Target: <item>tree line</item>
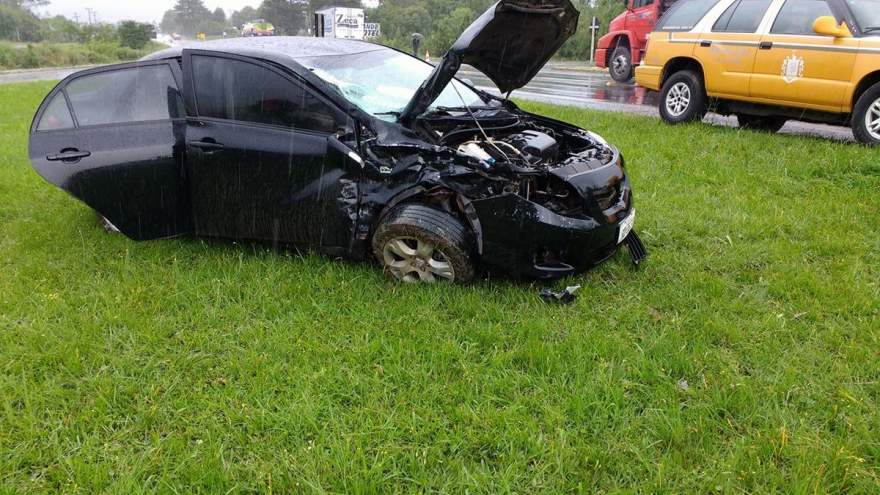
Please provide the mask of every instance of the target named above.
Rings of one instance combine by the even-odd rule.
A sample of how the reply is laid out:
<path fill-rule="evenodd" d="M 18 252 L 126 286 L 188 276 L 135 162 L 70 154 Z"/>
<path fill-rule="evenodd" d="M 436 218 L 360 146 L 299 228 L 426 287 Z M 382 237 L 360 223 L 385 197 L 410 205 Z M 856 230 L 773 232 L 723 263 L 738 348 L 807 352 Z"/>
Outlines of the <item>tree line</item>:
<path fill-rule="evenodd" d="M 442 55 L 471 23 L 492 4 L 495 0 L 381 0 L 377 8 L 365 9 L 368 21 L 381 23 L 382 37 L 377 41 L 406 50 L 410 49 L 412 33 L 424 34 L 423 48 L 436 56 Z M 274 25 L 278 35 L 303 35 L 309 32 L 314 12 L 329 6 L 361 7 L 361 0 L 264 0 L 256 7 L 246 7 L 229 15 L 221 8 L 210 10 L 202 0 L 177 0 L 173 8 L 165 13 L 160 26 L 163 33 L 177 33 L 190 37 L 202 32 L 211 36 L 236 35 L 238 28 L 255 19 L 263 18 Z M 118 26 L 101 25 L 80 25 L 60 16 L 41 20 L 30 9 L 47 4 L 47 0 L 0 0 L 0 38 L 18 41 L 88 42 L 94 40 L 117 39 L 124 45 L 139 48 L 143 46 L 147 25 L 126 21 Z M 623 10 L 624 0 L 574 0 L 581 13 L 579 32 L 559 51 L 562 57 L 584 59 L 589 58 L 590 37 L 589 26 L 593 16 L 599 17 L 602 28 L 598 34 L 604 34 L 610 20 Z"/>
<path fill-rule="evenodd" d="M 32 8 L 48 5 L 48 0 L 0 0 L 0 39 L 18 42 L 89 43 L 116 43 L 123 47 L 139 50 L 145 47 L 154 36 L 154 27 L 150 24 L 133 21 L 125 21 L 116 26 L 104 23 L 92 24 L 79 24 L 61 16 L 46 18 L 39 18 L 33 13 Z"/>
<path fill-rule="evenodd" d="M 219 8 L 212 11 L 205 6 L 203 0 L 178 0 L 174 7 L 165 13 L 160 26 L 164 33 L 177 33 L 191 38 L 200 32 L 210 36 L 235 33 L 245 24 L 256 19 L 263 19 L 275 25 L 277 35 L 298 35 L 307 34 L 312 22 L 314 12 L 330 6 L 361 7 L 361 0 L 263 0 L 257 8 L 246 7 L 227 16 L 224 10 Z"/>

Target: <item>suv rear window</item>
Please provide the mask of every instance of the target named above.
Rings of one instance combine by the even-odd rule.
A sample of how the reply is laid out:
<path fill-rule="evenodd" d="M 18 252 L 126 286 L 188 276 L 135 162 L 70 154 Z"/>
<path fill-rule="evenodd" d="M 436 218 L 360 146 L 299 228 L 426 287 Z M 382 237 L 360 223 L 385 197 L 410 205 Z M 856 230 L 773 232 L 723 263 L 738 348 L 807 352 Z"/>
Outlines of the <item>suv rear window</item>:
<path fill-rule="evenodd" d="M 691 31 L 696 25 L 720 0 L 679 0 L 660 20 L 655 29 L 657 31 Z"/>
<path fill-rule="evenodd" d="M 718 20 L 713 28 L 713 32 L 750 33 L 756 32 L 770 5 L 772 0 L 740 0 L 730 6 Z"/>
<path fill-rule="evenodd" d="M 166 65 L 149 66 L 118 69 L 79 77 L 68 84 L 66 90 L 68 96 L 79 126 L 86 126 L 162 120 L 181 117 L 177 114 L 180 107 L 180 95 L 170 67 Z"/>

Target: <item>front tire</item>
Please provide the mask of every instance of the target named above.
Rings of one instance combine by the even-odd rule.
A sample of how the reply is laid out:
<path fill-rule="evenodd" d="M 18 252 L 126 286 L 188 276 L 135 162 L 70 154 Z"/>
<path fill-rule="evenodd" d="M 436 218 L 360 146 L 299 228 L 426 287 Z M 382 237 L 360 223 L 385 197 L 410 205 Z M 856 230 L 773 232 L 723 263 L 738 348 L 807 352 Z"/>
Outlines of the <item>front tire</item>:
<path fill-rule="evenodd" d="M 448 282 L 464 284 L 473 280 L 475 272 L 475 262 L 470 233 L 460 221 L 450 214 L 423 204 L 407 204 L 394 209 L 381 222 L 373 238 L 372 244 L 374 255 L 388 275 L 397 280 L 409 283 L 425 283 Z"/>
<path fill-rule="evenodd" d="M 788 119 L 783 117 L 765 116 L 758 116 L 743 114 L 737 114 L 737 118 L 740 128 L 771 133 L 777 133 L 784 127 Z"/>
<path fill-rule="evenodd" d="M 871 146 L 876 146 L 880 145 L 880 82 L 871 87 L 860 97 L 855 106 L 852 121 L 853 132 L 857 140 L 861 143 Z"/>
<path fill-rule="evenodd" d="M 693 71 L 683 70 L 672 75 L 664 84 L 661 93 L 659 108 L 660 114 L 665 122 L 675 125 L 690 122 L 701 121 L 708 111 L 708 100 L 701 76 Z"/>
<path fill-rule="evenodd" d="M 627 83 L 631 81 L 633 77 L 632 55 L 630 49 L 624 46 L 620 46 L 613 51 L 609 64 L 609 73 L 613 80 L 620 83 Z"/>

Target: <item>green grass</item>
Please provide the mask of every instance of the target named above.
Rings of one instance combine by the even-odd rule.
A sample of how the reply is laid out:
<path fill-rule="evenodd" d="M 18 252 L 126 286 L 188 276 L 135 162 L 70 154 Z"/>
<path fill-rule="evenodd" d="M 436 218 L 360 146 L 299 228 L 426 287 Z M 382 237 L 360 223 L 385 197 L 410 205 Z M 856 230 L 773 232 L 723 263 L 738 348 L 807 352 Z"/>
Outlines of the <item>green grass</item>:
<path fill-rule="evenodd" d="M 623 253 L 593 272 L 566 281 L 585 285 L 573 307 L 545 307 L 536 296 L 540 286 L 488 280 L 468 287 L 409 287 L 388 282 L 370 265 L 272 251 L 262 246 L 185 239 L 141 244 L 104 234 L 87 208 L 38 178 L 27 162 L 27 129 L 33 110 L 52 84 L 0 86 L 0 492 L 303 492 L 598 493 L 877 493 L 880 482 L 880 212 L 880 152 L 814 138 L 767 135 L 702 125 L 668 127 L 653 119 L 529 104 L 529 108 L 596 130 L 623 149 L 636 190 L 639 229 L 653 256 L 642 269 L 633 271 Z"/>
<path fill-rule="evenodd" d="M 166 48 L 159 43 L 151 42 L 146 48 L 137 50 L 125 47 L 116 42 L 66 43 L 39 43 L 25 44 L 0 41 L 0 70 L 41 68 L 42 67 L 64 67 L 94 64 L 105 64 L 137 60 L 152 52 Z"/>

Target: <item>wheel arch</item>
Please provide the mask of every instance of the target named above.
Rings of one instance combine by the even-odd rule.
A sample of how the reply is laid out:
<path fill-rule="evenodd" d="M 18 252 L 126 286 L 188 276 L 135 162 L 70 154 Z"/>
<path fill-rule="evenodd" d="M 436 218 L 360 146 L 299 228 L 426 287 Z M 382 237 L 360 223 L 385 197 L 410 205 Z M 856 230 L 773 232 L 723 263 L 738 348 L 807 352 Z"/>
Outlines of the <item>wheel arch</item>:
<path fill-rule="evenodd" d="M 852 111 L 855 111 L 855 106 L 862 95 L 872 87 L 880 82 L 880 69 L 864 76 L 857 85 L 854 91 L 851 103 Z"/>
<path fill-rule="evenodd" d="M 699 75 L 705 84 L 705 73 L 702 64 L 697 60 L 691 57 L 675 57 L 667 62 L 662 71 L 661 75 L 660 86 L 662 87 L 671 76 L 676 73 L 683 70 L 693 70 Z"/>
<path fill-rule="evenodd" d="M 383 220 L 387 217 L 390 212 L 398 207 L 409 204 L 423 204 L 431 206 L 450 214 L 463 223 L 473 237 L 478 257 L 483 255 L 483 231 L 478 215 L 470 200 L 463 195 L 443 186 L 428 188 L 421 186 L 417 186 L 399 193 L 391 199 L 376 218 L 372 229 L 374 233 Z"/>
<path fill-rule="evenodd" d="M 607 48 L 605 64 L 610 65 L 613 54 L 616 49 L 623 46 L 630 50 L 631 56 L 632 58 L 633 42 L 633 33 L 626 31 L 620 31 L 607 34 L 610 40 Z M 635 62 L 635 57 L 631 59 Z"/>

